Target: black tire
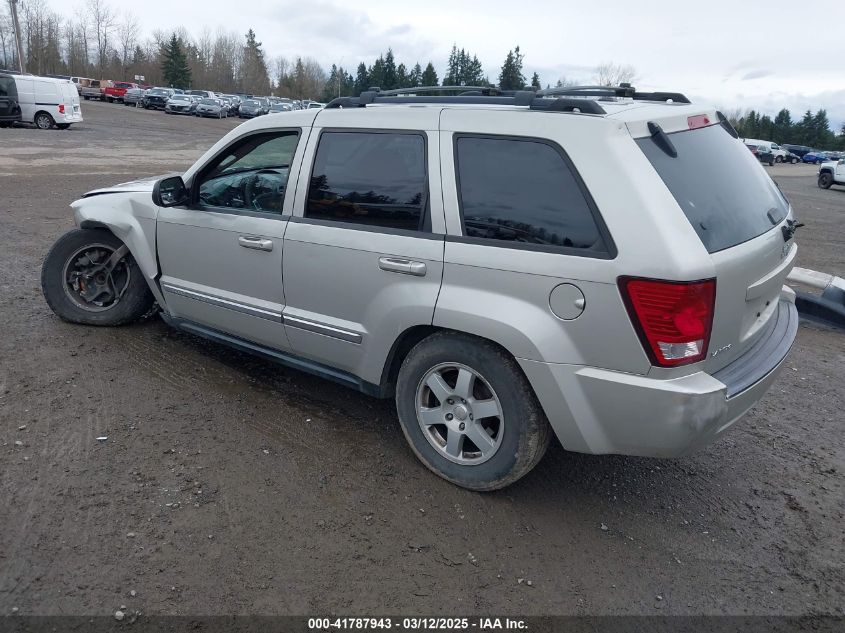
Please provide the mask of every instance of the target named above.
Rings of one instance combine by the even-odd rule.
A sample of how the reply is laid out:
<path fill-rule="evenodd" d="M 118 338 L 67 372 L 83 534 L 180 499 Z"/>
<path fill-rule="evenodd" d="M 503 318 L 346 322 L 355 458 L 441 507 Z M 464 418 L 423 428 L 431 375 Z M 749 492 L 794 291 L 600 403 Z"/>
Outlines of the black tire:
<path fill-rule="evenodd" d="M 73 255 L 87 246 L 93 247 L 100 245 L 116 250 L 123 246 L 123 242 L 106 229 L 75 229 L 65 234 L 58 239 L 47 254 L 42 267 L 41 278 L 42 291 L 47 303 L 54 313 L 64 321 L 88 325 L 113 326 L 129 323 L 140 319 L 149 314 L 154 308 L 155 300 L 145 280 L 142 272 L 130 253 L 120 262 L 125 262 L 128 273 L 128 283 L 122 297 L 106 309 L 99 311 L 89 311 L 76 304 L 65 289 L 66 285 L 64 278 L 66 264 Z"/>
<path fill-rule="evenodd" d="M 396 387 L 396 406 L 401 427 L 410 447 L 423 464 L 434 473 L 456 485 L 475 491 L 490 491 L 503 488 L 518 480 L 534 468 L 546 452 L 552 436 L 552 430 L 530 385 L 516 362 L 507 352 L 487 341 L 459 333 L 440 332 L 427 337 L 413 348 L 401 364 Z M 450 363 L 459 363 L 483 375 L 497 396 L 502 410 L 503 435 L 500 444 L 491 457 L 482 463 L 470 465 L 462 465 L 449 460 L 438 452 L 424 435 L 417 417 L 417 388 L 426 374 L 435 367 Z"/>
<path fill-rule="evenodd" d="M 818 180 L 818 187 L 824 189 L 828 189 L 832 186 L 833 182 L 833 176 L 828 172 L 824 172 L 819 175 Z"/>
<path fill-rule="evenodd" d="M 38 129 L 45 130 L 52 129 L 55 125 L 55 121 L 49 113 L 43 112 L 37 112 L 34 118 L 34 123 Z"/>
<path fill-rule="evenodd" d="M 794 159 L 791 159 L 791 164 L 797 164 L 799 161 L 800 160 L 796 158 L 792 158 Z"/>
<path fill-rule="evenodd" d="M 91 97 L 87 96 L 82 97 L 85 99 L 83 100 L 90 100 L 90 98 Z"/>
<path fill-rule="evenodd" d="M 783 162 L 783 158 L 781 156 L 778 156 L 774 158 L 776 163 L 781 163 Z"/>

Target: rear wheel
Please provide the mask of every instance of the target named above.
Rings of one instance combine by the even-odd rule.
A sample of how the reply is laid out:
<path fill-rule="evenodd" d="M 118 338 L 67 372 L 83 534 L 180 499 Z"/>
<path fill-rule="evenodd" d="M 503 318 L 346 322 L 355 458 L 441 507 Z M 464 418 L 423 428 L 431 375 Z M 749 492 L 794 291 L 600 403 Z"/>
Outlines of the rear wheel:
<path fill-rule="evenodd" d="M 775 157 L 775 163 L 779 163 L 783 162 L 783 158 L 780 156 Z"/>
<path fill-rule="evenodd" d="M 791 164 L 797 164 L 799 161 L 799 159 L 797 158 L 792 158 L 791 160 Z"/>
<path fill-rule="evenodd" d="M 45 112 L 40 112 L 35 115 L 34 122 L 37 128 L 44 130 L 51 129 L 55 124 L 54 120 L 51 115 Z"/>
<path fill-rule="evenodd" d="M 410 447 L 423 464 L 439 476 L 459 486 L 478 491 L 488 491 L 505 487 L 528 473 L 541 459 L 550 442 L 551 428 L 527 380 L 512 357 L 491 343 L 465 335 L 444 332 L 432 335 L 415 346 L 402 363 L 396 386 L 396 403 L 399 420 Z"/>
<path fill-rule="evenodd" d="M 833 176 L 829 172 L 825 172 L 820 174 L 818 180 L 818 186 L 823 189 L 828 189 L 832 186 L 833 182 Z"/>
<path fill-rule="evenodd" d="M 154 298 L 137 264 L 126 246 L 107 229 L 75 229 L 59 238 L 45 257 L 41 275 L 41 287 L 46 301 L 55 314 L 65 321 L 90 325 L 114 326 L 137 320 L 149 313 L 154 305 Z"/>

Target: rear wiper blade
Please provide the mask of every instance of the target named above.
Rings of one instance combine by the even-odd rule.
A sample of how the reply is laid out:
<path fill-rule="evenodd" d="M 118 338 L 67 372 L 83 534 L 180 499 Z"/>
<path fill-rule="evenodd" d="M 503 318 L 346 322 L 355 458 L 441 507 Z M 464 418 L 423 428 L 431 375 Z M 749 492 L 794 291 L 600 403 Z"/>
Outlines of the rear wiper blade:
<path fill-rule="evenodd" d="M 677 151 L 665 131 L 657 123 L 649 121 L 648 124 L 648 129 L 651 134 L 651 138 L 662 151 L 674 159 L 678 156 Z"/>

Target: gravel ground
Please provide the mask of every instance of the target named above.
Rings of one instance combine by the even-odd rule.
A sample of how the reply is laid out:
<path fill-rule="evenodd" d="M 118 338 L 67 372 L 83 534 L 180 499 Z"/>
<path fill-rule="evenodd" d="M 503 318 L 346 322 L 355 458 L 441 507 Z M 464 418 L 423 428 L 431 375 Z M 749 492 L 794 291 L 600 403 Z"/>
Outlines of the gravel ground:
<path fill-rule="evenodd" d="M 185 168 L 237 121 L 184 119 L 120 106 L 85 102 L 86 122 L 67 131 L 0 130 L 0 442 L 0 614 L 111 614 L 120 606 L 147 614 L 618 614 L 844 614 L 845 334 L 817 326 L 803 324 L 790 359 L 767 397 L 721 441 L 686 459 L 662 460 L 570 454 L 554 444 L 541 464 L 521 482 L 501 492 L 476 495 L 439 480 L 418 464 L 402 437 L 391 405 L 172 330 L 158 319 L 112 330 L 62 324 L 48 309 L 39 290 L 40 262 L 53 240 L 73 225 L 68 203 L 89 188 Z M 818 190 L 813 167 L 786 165 L 770 169 L 801 218 L 799 265 L 845 276 L 845 190 Z"/>

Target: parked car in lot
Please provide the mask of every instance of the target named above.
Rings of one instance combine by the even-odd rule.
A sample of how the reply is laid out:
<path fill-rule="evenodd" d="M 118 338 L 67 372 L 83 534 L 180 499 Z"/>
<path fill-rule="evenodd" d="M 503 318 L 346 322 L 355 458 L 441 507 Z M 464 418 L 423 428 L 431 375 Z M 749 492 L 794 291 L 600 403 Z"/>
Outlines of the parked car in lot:
<path fill-rule="evenodd" d="M 796 155 L 800 158 L 804 156 L 807 153 L 813 151 L 811 147 L 801 145 L 789 144 L 784 144 L 783 147 L 788 151 Z"/>
<path fill-rule="evenodd" d="M 666 457 L 680 456 L 718 438 L 764 396 L 786 358 L 799 326 L 793 291 L 783 284 L 796 258 L 795 223 L 788 201 L 719 113 L 676 94 L 636 92 L 629 86 L 605 89 L 607 96 L 626 95 L 627 101 L 584 98 L 576 88 L 518 92 L 514 97 L 471 95 L 433 100 L 406 96 L 409 89 L 338 99 L 325 107 L 252 120 L 230 131 L 181 176 L 137 181 L 91 192 L 71 204 L 78 228 L 59 238 L 45 258 L 40 282 L 48 304 L 63 320 L 92 325 L 118 325 L 146 316 L 157 301 L 168 324 L 395 402 L 400 425 L 413 451 L 430 471 L 472 490 L 493 490 L 514 482 L 538 464 L 554 433 L 567 451 Z"/>
<path fill-rule="evenodd" d="M 834 160 L 822 163 L 819 170 L 818 182 L 818 186 L 823 189 L 828 189 L 834 185 L 845 186 L 845 158 L 839 158 L 838 160 Z"/>
<path fill-rule="evenodd" d="M 758 160 L 771 166 L 774 165 L 774 155 L 768 147 L 751 143 L 746 143 L 746 146 Z"/>
<path fill-rule="evenodd" d="M 139 88 L 138 84 L 126 82 L 112 82 L 106 86 L 103 92 L 105 100 L 110 103 L 115 102 L 122 102 L 125 94 L 128 89 Z"/>
<path fill-rule="evenodd" d="M 206 98 L 215 98 L 217 95 L 213 92 L 205 90 L 193 89 L 195 90 L 189 90 L 184 93 L 186 94 L 195 96 L 201 99 Z"/>
<path fill-rule="evenodd" d="M 228 108 L 221 99 L 213 98 L 202 98 L 197 104 L 195 111 L 196 116 L 201 117 L 224 118 L 228 116 Z"/>
<path fill-rule="evenodd" d="M 88 85 L 82 85 L 78 86 L 78 94 L 85 100 L 95 99 L 101 101 L 105 99 L 104 92 L 104 88 L 107 83 L 105 80 L 91 80 Z"/>
<path fill-rule="evenodd" d="M 784 157 L 783 162 L 792 164 L 796 164 L 801 162 L 801 157 L 787 150 L 786 156 Z"/>
<path fill-rule="evenodd" d="M 829 160 L 827 156 L 821 151 L 814 150 L 803 155 L 802 162 L 810 164 L 820 164 Z"/>
<path fill-rule="evenodd" d="M 325 107 L 325 104 L 323 103 L 312 101 L 313 102 L 309 102 L 308 107 L 310 109 L 319 109 Z"/>
<path fill-rule="evenodd" d="M 238 114 L 239 118 L 252 118 L 260 116 L 264 114 L 264 111 L 261 102 L 255 99 L 249 99 L 242 102 L 239 107 Z"/>
<path fill-rule="evenodd" d="M 4 78 L 7 85 L 10 79 L 15 85 L 16 99 L 21 111 L 21 122 L 32 123 L 37 127 L 44 130 L 53 128 L 66 129 L 72 124 L 83 122 L 79 96 L 75 84 L 68 80 L 29 75 L 12 75 L 0 74 L 0 78 Z"/>
<path fill-rule="evenodd" d="M 124 105 L 138 107 L 144 104 L 144 93 L 145 91 L 140 88 L 130 88 L 124 94 L 123 101 Z"/>
<path fill-rule="evenodd" d="M 275 113 L 286 112 L 293 111 L 293 106 L 289 103 L 275 103 L 270 106 L 269 112 L 270 114 Z"/>
<path fill-rule="evenodd" d="M 184 94 L 177 94 L 171 96 L 166 103 L 164 111 L 168 114 L 195 114 L 195 112 L 199 99 L 192 95 Z"/>
<path fill-rule="evenodd" d="M 22 112 L 19 104 L 16 83 L 11 76 L 0 74 L 0 127 L 4 128 L 22 120 Z"/>
<path fill-rule="evenodd" d="M 169 98 L 174 95 L 174 90 L 167 88 L 153 88 L 145 94 L 143 104 L 144 108 L 149 109 L 159 109 L 164 110 Z"/>

